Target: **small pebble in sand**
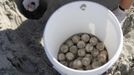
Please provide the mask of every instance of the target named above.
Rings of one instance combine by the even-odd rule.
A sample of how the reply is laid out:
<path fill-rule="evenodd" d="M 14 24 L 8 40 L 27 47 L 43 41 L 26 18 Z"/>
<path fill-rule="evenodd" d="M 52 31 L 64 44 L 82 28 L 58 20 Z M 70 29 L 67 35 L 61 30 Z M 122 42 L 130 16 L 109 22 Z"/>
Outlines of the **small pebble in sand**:
<path fill-rule="evenodd" d="M 91 52 L 93 49 L 94 48 L 92 44 L 87 44 L 85 48 L 87 52 Z"/>
<path fill-rule="evenodd" d="M 98 42 L 98 41 L 96 37 L 91 37 L 90 42 L 92 45 L 96 45 Z"/>
<path fill-rule="evenodd" d="M 118 67 L 120 72 L 121 70 L 122 75 L 126 75 L 128 72 L 130 67 L 128 63 L 127 65 L 128 62 L 124 62 L 126 61 L 123 62 L 122 61 Z"/>
<path fill-rule="evenodd" d="M 104 50 L 105 46 L 104 47 L 104 43 L 100 42 L 102 43 L 97 43 L 96 48 L 100 50 Z"/>
<path fill-rule="evenodd" d="M 77 43 L 77 47 L 80 48 L 84 48 L 86 44 L 85 43 L 84 41 L 80 41 Z"/>
<path fill-rule="evenodd" d="M 59 53 L 61 54 L 58 54 L 58 60 L 61 61 L 65 60 L 65 55 L 63 53 Z"/>
<path fill-rule="evenodd" d="M 61 52 L 65 53 L 68 52 L 68 46 L 66 45 L 62 45 L 60 49 L 61 51 Z"/>
<path fill-rule="evenodd" d="M 69 52 L 65 54 L 67 55 L 66 56 L 67 60 L 71 61 L 72 60 L 75 58 L 74 54 L 70 52 Z"/>
<path fill-rule="evenodd" d="M 83 34 L 81 37 L 81 38 L 84 42 L 88 42 L 90 38 L 88 34 Z"/>
<path fill-rule="evenodd" d="M 70 52 L 74 53 L 72 54 L 77 54 L 77 46 L 73 46 L 71 47 L 70 48 Z"/>
<path fill-rule="evenodd" d="M 78 52 L 78 56 L 81 56 L 79 57 L 84 56 L 85 56 L 86 52 L 85 53 L 85 49 L 79 49 Z"/>
<path fill-rule="evenodd" d="M 134 67 L 130 69 L 128 74 L 130 75 L 134 75 Z"/>
<path fill-rule="evenodd" d="M 77 44 L 79 42 L 80 38 L 80 36 L 74 35 L 72 38 L 73 43 Z"/>
<path fill-rule="evenodd" d="M 82 67 L 82 63 L 81 60 L 77 59 L 73 61 L 73 68 L 81 68 Z"/>

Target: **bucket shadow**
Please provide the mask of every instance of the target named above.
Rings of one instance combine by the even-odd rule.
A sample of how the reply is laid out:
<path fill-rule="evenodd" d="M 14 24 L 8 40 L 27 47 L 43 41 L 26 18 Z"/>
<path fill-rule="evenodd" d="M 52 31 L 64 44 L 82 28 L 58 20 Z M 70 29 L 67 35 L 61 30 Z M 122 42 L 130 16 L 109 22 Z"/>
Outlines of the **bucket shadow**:
<path fill-rule="evenodd" d="M 49 61 L 47 57 L 43 47 L 40 42 L 41 40 L 45 25 L 44 23 L 43 25 L 41 21 L 31 20 L 26 20 L 15 30 L 8 29 L 6 30 L 0 31 L 0 48 L 2 48 L 2 54 L 5 55 L 6 55 L 7 61 L 5 62 L 10 62 L 8 63 L 18 71 L 25 74 L 32 75 L 59 75 L 59 74 L 56 70 L 52 68 L 52 64 Z"/>

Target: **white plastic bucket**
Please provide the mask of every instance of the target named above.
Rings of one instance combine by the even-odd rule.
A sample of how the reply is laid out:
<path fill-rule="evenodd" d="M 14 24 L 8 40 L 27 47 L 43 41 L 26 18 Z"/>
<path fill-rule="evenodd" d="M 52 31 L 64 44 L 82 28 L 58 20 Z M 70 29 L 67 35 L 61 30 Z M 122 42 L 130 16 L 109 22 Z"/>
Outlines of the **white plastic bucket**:
<path fill-rule="evenodd" d="M 77 1 L 65 5 L 60 8 L 51 16 L 46 25 L 43 38 L 44 38 L 45 51 L 49 59 L 53 65 L 55 69 L 63 75 L 99 75 L 101 74 L 110 68 L 117 60 L 121 52 L 123 44 L 123 37 L 121 28 L 120 24 L 117 19 L 110 10 L 96 3 L 91 2 L 87 1 Z M 67 39 L 74 34 L 78 33 L 82 33 L 80 32 L 85 33 L 83 32 L 90 33 L 91 33 L 95 35 L 104 42 L 108 51 L 109 57 L 109 61 L 101 67 L 91 70 L 84 71 L 76 70 L 69 68 L 61 64 L 57 61 L 57 54 L 59 50 L 60 45 Z"/>

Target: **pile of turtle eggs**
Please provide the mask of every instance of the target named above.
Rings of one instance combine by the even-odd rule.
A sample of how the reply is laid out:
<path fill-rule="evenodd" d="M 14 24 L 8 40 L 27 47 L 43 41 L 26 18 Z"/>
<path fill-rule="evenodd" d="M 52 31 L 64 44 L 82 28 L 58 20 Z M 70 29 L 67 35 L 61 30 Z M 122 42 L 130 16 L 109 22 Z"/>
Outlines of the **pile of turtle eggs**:
<path fill-rule="evenodd" d="M 78 33 L 80 34 L 76 34 L 72 36 L 68 39 L 60 46 L 59 51 L 57 57 L 58 61 L 62 64 L 68 67 L 79 70 L 87 70 L 94 69 L 101 66 L 107 62 L 108 60 L 108 55 L 107 50 L 103 42 L 101 41 L 94 35 L 86 33 Z"/>

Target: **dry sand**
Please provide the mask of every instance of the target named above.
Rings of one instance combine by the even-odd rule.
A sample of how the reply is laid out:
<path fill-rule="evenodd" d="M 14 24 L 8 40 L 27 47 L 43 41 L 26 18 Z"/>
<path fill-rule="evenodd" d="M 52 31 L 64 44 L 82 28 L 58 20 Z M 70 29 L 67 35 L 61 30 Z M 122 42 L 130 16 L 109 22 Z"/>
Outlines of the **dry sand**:
<path fill-rule="evenodd" d="M 52 10 L 49 11 L 45 13 L 42 19 L 38 20 L 28 20 L 21 15 L 18 11 L 14 2 L 15 1 L 9 0 L 0 0 L 0 75 L 58 75 L 60 74 L 53 69 L 51 64 L 48 60 L 44 51 L 43 47 L 40 42 L 42 37 L 44 27 L 43 23 L 47 23 L 46 22 L 49 16 L 46 16 L 51 14 Z M 125 23 L 123 29 L 125 35 L 124 36 L 124 44 L 123 48 L 122 53 L 120 56 L 120 58 L 111 69 L 110 69 L 103 75 L 134 75 L 134 9 L 131 9 L 131 10 Z"/>

